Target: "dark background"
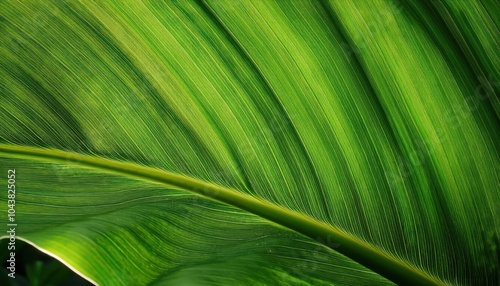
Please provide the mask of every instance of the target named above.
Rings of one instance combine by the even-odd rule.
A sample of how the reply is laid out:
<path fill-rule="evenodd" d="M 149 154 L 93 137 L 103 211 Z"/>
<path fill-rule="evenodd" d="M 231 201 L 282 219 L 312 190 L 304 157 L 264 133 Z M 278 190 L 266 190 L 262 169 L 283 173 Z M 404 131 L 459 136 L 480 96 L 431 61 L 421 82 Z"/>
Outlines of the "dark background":
<path fill-rule="evenodd" d="M 7 260 L 10 252 L 7 248 L 8 240 L 3 238 L 0 242 L 0 258 L 2 262 L 2 266 L 0 270 L 0 285 L 3 286 L 76 286 L 86 286 L 93 285 L 75 273 L 57 260 L 39 251 L 32 246 L 22 241 L 16 239 L 16 269 L 15 280 L 6 275 L 10 273 L 7 269 Z"/>

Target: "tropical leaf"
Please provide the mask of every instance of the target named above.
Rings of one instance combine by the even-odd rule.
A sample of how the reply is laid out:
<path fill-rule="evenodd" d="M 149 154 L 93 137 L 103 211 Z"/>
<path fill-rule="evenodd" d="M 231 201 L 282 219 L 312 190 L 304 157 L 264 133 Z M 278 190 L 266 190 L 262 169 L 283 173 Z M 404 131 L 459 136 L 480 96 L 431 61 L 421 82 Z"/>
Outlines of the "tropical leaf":
<path fill-rule="evenodd" d="M 0 13 L 0 82 L 0 140 L 1 172 L 7 186 L 7 171 L 15 169 L 15 235 L 58 259 L 91 282 L 102 285 L 327 285 L 438 284 L 493 285 L 499 281 L 499 115 L 498 88 L 500 79 L 498 3 L 492 0 L 390 1 L 155 1 L 3 1 Z M 1 196 L 2 225 L 7 225 L 8 195 Z"/>

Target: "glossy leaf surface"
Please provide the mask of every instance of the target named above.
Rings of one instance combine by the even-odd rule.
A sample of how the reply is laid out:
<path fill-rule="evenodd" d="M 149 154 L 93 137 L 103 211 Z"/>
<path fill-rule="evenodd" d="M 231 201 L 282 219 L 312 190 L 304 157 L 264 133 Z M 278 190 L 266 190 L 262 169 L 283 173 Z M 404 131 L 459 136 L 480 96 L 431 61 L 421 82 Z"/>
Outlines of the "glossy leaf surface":
<path fill-rule="evenodd" d="M 16 207 L 17 235 L 59 259 L 94 283 L 109 285 L 361 285 L 422 283 L 480 285 L 494 284 L 499 278 L 499 232 L 500 202 L 498 170 L 499 53 L 498 4 L 492 1 L 327 1 L 148 1 L 3 1 L 0 13 L 0 122 L 1 175 L 16 168 Z M 7 213 L 7 197 L 1 195 L 0 213 Z"/>

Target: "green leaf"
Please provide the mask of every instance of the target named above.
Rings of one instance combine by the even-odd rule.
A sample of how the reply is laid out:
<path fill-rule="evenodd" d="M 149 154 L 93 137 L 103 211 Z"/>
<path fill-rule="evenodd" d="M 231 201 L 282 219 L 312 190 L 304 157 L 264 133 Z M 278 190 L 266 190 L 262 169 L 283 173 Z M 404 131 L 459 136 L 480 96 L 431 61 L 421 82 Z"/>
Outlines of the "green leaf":
<path fill-rule="evenodd" d="M 8 170 L 16 169 L 16 237 L 38 247 L 97 285 L 332 285 L 441 284 L 494 285 L 499 279 L 500 194 L 498 190 L 499 56 L 498 5 L 491 1 L 388 1 L 101 1 L 19 2 L 5 0 L 0 11 L 0 147 L 1 173 L 6 186 Z M 0 213 L 8 213 L 8 195 L 0 195 Z"/>

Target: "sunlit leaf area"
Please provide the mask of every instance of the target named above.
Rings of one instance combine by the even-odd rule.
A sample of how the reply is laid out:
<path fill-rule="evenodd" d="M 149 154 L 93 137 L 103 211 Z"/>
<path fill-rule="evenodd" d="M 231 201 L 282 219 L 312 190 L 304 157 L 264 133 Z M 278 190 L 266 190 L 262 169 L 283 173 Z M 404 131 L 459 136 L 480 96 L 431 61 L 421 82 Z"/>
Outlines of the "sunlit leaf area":
<path fill-rule="evenodd" d="M 140 285 L 498 285 L 500 278 L 500 101 L 500 3 L 495 0 L 115 0 L 0 0 L 0 236 L 1 285 Z"/>

